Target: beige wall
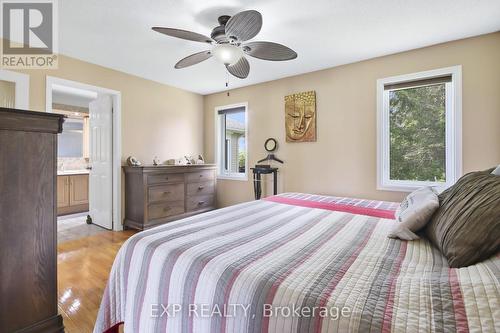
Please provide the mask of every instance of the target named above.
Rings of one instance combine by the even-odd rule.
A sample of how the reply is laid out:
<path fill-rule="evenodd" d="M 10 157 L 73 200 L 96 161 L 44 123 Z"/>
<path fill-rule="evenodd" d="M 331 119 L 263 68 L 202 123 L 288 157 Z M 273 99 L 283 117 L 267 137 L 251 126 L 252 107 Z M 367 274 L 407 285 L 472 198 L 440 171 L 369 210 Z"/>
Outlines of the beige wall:
<path fill-rule="evenodd" d="M 192 93 L 176 88 L 68 57 L 59 56 L 59 70 L 24 70 L 23 72 L 30 75 L 30 110 L 45 111 L 46 76 L 52 76 L 120 91 L 122 98 L 122 162 L 131 155 L 148 164 L 152 164 L 152 160 L 156 154 L 162 160 L 179 157 L 188 154 L 196 154 L 203 153 L 203 97 L 198 94 Z"/>
<path fill-rule="evenodd" d="M 266 138 L 275 137 L 280 145 L 277 155 L 286 162 L 281 168 L 279 190 L 339 195 L 388 200 L 400 200 L 405 193 L 381 191 L 376 191 L 376 80 L 385 77 L 457 65 L 463 65 L 463 172 L 487 168 L 500 163 L 500 32 L 483 36 L 443 44 L 306 74 L 233 90 L 228 97 L 223 93 L 204 96 L 205 121 L 205 153 L 209 161 L 214 161 L 214 107 L 248 101 L 249 109 L 249 164 L 254 165 L 257 160 L 265 156 L 263 145 Z M 284 96 L 288 94 L 315 89 L 317 100 L 317 143 L 286 143 L 284 133 Z M 252 199 L 253 191 L 250 176 L 248 181 L 219 180 L 218 202 L 220 207 Z"/>

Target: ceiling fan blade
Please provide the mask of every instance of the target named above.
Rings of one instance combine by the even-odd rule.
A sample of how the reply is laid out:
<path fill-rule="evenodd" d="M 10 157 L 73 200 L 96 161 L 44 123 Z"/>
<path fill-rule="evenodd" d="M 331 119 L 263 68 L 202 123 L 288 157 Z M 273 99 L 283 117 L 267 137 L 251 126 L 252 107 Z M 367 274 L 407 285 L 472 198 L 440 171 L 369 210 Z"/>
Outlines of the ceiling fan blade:
<path fill-rule="evenodd" d="M 153 27 L 152 30 L 170 36 L 187 40 L 206 43 L 212 43 L 213 41 L 211 38 L 204 35 L 189 31 L 178 29 L 173 28 L 157 27 Z"/>
<path fill-rule="evenodd" d="M 270 42 L 263 42 L 258 41 L 245 44 L 243 47 L 244 52 L 250 56 L 264 60 L 276 61 L 280 61 L 291 60 L 297 58 L 297 53 L 291 49 L 281 44 Z"/>
<path fill-rule="evenodd" d="M 226 67 L 229 73 L 238 78 L 243 79 L 244 79 L 249 75 L 250 67 L 248 60 L 244 57 L 241 57 L 239 61 L 236 63 L 232 65 L 226 65 Z"/>
<path fill-rule="evenodd" d="M 212 55 L 210 51 L 203 51 L 191 55 L 184 58 L 175 64 L 175 69 L 179 69 L 191 66 L 199 63 L 211 57 Z"/>
<path fill-rule="evenodd" d="M 262 25 L 262 15 L 258 11 L 252 10 L 247 10 L 249 11 L 244 11 L 232 16 L 226 24 L 225 28 L 226 36 L 230 38 L 235 38 L 239 41 L 245 41 L 250 39 L 254 37 L 258 34 L 261 29 Z"/>

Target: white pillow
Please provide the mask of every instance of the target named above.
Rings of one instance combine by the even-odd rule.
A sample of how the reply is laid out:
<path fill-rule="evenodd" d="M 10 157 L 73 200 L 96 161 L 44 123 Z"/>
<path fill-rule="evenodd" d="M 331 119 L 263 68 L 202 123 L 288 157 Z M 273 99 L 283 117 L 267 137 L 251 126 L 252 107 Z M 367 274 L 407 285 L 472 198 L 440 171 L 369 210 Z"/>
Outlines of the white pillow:
<path fill-rule="evenodd" d="M 491 174 L 493 174 L 499 176 L 500 176 L 500 165 L 494 170 L 493 170 Z"/>
<path fill-rule="evenodd" d="M 404 240 L 414 240 L 420 237 L 414 233 L 416 232 L 424 227 L 429 221 L 434 213 L 439 207 L 439 201 L 437 193 L 435 189 L 431 187 L 424 187 L 411 193 L 402 201 L 395 214 L 396 219 L 399 223 L 388 235 L 389 238 L 398 238 Z"/>

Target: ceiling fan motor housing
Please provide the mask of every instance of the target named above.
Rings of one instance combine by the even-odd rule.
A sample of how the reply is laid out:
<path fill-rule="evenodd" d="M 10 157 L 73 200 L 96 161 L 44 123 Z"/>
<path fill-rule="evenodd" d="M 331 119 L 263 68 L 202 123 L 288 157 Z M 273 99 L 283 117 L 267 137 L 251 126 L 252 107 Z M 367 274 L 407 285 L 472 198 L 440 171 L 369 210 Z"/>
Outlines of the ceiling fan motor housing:
<path fill-rule="evenodd" d="M 225 26 L 223 25 L 221 25 L 214 28 L 211 33 L 211 38 L 217 42 L 218 43 L 223 43 L 228 42 L 228 40 L 225 34 Z"/>
<path fill-rule="evenodd" d="M 225 35 L 225 27 L 231 16 L 227 15 L 221 15 L 223 16 L 219 16 L 218 21 L 220 25 L 214 28 L 211 33 L 211 38 L 217 42 L 218 43 L 226 43 L 230 42 L 229 38 Z"/>
<path fill-rule="evenodd" d="M 228 22 L 231 17 L 232 16 L 226 15 L 221 15 L 223 16 L 219 16 L 218 21 L 220 25 L 225 26 L 227 22 Z"/>

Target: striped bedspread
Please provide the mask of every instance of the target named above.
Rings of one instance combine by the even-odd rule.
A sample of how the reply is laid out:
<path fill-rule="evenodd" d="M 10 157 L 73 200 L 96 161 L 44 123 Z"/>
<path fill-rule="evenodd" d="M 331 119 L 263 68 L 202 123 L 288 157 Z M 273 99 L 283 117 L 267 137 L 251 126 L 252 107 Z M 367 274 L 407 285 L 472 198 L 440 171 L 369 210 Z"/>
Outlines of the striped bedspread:
<path fill-rule="evenodd" d="M 500 332 L 500 255 L 479 264 L 459 269 L 449 269 L 445 258 L 424 239 L 411 242 L 389 239 L 386 235 L 395 222 L 392 218 L 398 204 L 385 202 L 292 193 L 287 193 L 262 200 L 245 203 L 191 217 L 136 234 L 123 245 L 116 257 L 102 301 L 94 332 L 114 332 L 118 324 L 123 323 L 125 332 L 193 332 L 232 333 L 265 332 L 274 333 L 301 332 Z"/>

